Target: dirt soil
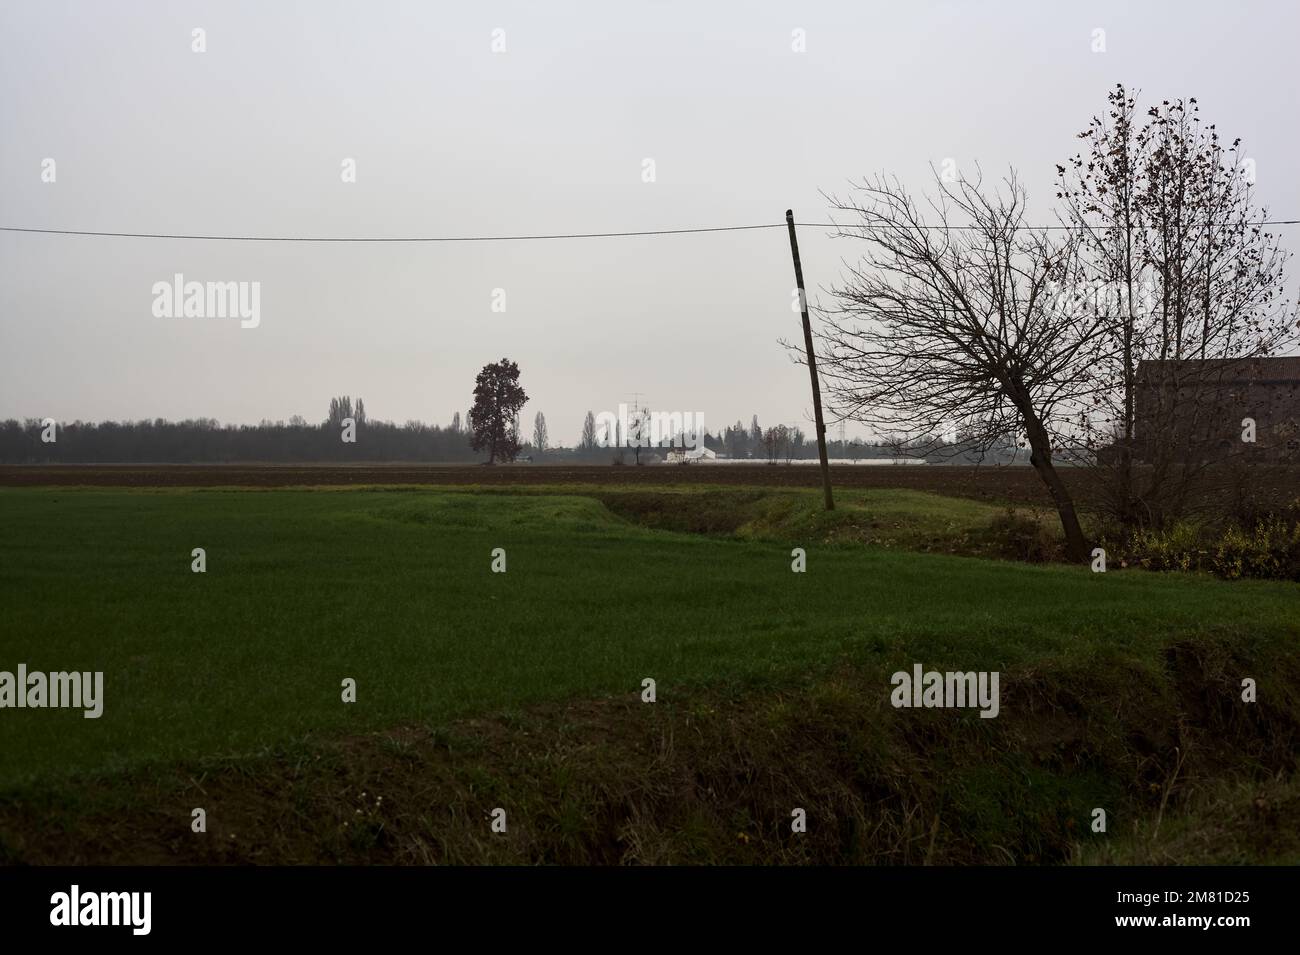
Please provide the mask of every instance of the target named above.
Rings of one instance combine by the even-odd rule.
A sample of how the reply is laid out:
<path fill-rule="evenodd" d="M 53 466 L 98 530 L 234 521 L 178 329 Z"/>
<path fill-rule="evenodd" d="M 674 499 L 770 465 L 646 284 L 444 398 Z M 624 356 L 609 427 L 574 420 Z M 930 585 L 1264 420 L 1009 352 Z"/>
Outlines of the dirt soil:
<path fill-rule="evenodd" d="M 492 486 L 585 485 L 628 486 L 704 485 L 812 488 L 821 486 L 819 468 L 803 465 L 636 466 L 454 465 L 374 464 L 268 465 L 96 465 L 0 465 L 0 486 L 118 486 L 127 487 L 228 486 L 274 487 L 313 485 L 481 485 Z M 833 466 L 831 479 L 835 488 L 907 488 L 975 499 L 1030 504 L 1051 504 L 1037 475 L 1030 467 L 898 466 Z"/>

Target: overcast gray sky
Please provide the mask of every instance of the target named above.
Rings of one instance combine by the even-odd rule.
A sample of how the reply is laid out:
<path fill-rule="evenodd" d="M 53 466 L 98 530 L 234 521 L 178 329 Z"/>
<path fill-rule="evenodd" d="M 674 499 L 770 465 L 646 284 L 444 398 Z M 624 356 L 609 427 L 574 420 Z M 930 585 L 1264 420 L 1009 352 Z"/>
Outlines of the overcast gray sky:
<path fill-rule="evenodd" d="M 258 235 L 482 235 L 665 229 L 780 221 L 788 206 L 805 222 L 828 217 L 819 189 L 842 191 L 846 180 L 883 170 L 922 188 L 932 163 L 1020 169 L 1038 220 L 1051 221 L 1053 172 L 1116 81 L 1142 88 L 1145 100 L 1193 96 L 1228 139 L 1240 135 L 1256 165 L 1259 197 L 1276 217 L 1300 218 L 1296 123 L 1298 6 L 1288 3 L 816 2 L 476 3 L 394 2 L 2 2 L 0 6 L 0 225 L 71 230 Z M 807 377 L 777 343 L 800 335 L 786 234 L 778 231 L 513 243 L 365 244 L 238 243 L 0 233 L 0 417 L 111 418 L 324 419 L 331 394 L 362 396 L 372 417 L 445 423 L 468 408 L 477 369 L 504 355 L 518 362 L 530 401 L 524 417 L 545 411 L 553 442 L 574 443 L 585 410 L 613 410 L 635 392 L 657 409 L 702 412 L 711 430 L 756 412 L 765 424 L 808 420 Z M 261 282 L 261 325 L 154 317 L 152 285 L 181 272 L 187 280 Z M 809 287 L 826 287 L 857 248 L 804 229 L 800 241 Z M 341 181 L 343 159 L 356 159 L 356 183 Z M 206 31 L 206 53 L 192 51 L 194 28 Z M 44 159 L 55 159 L 56 181 L 42 182 Z M 494 289 L 505 290 L 505 312 L 492 311 Z M 1105 52 L 1094 52 L 1094 29 L 1105 30 Z M 654 160 L 655 182 L 643 182 L 644 159 Z"/>

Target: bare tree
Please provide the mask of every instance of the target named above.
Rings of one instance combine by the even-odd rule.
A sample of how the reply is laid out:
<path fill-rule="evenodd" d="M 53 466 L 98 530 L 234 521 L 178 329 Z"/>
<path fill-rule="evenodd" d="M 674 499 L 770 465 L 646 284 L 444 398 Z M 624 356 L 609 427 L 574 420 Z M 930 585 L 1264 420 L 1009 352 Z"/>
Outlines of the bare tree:
<path fill-rule="evenodd" d="M 882 446 L 888 450 L 892 464 L 897 465 L 906 463 L 906 459 L 910 456 L 911 442 L 906 435 L 893 434 L 884 439 Z"/>
<path fill-rule="evenodd" d="M 596 446 L 596 427 L 593 413 L 589 410 L 585 416 L 580 442 L 581 449 L 588 451 L 594 450 Z"/>
<path fill-rule="evenodd" d="M 769 463 L 775 463 L 779 460 L 784 460 L 787 465 L 791 462 L 794 452 L 794 431 L 789 426 L 782 424 L 768 430 L 766 434 L 770 436 L 770 440 L 765 438 L 768 444 Z"/>
<path fill-rule="evenodd" d="M 1244 451 L 1240 442 L 1214 440 L 1234 425 L 1226 405 L 1227 385 L 1248 359 L 1271 355 L 1295 340 L 1297 312 L 1283 296 L 1285 255 L 1274 236 L 1258 225 L 1267 215 L 1252 200 L 1253 171 L 1237 140 L 1224 146 L 1214 125 L 1202 124 L 1196 99 L 1165 101 L 1139 118 L 1138 95 L 1118 84 L 1108 96 L 1108 110 L 1079 135 L 1085 148 L 1057 169 L 1065 222 L 1080 235 L 1082 256 L 1073 306 L 1093 312 L 1103 324 L 1106 341 L 1089 373 L 1092 399 L 1078 425 L 1098 457 L 1104 500 L 1113 516 L 1126 525 L 1159 524 L 1182 513 L 1192 489 L 1208 468 Z"/>
<path fill-rule="evenodd" d="M 771 465 L 775 464 L 780 452 L 780 440 L 777 428 L 768 428 L 762 434 L 762 445 L 766 453 L 767 459 L 767 463 Z"/>
<path fill-rule="evenodd" d="M 828 198 L 834 209 L 856 221 L 840 228 L 839 236 L 861 239 L 869 247 L 863 262 L 849 268 L 845 283 L 832 290 L 839 306 L 819 312 L 822 365 L 836 413 L 868 424 L 880 434 L 923 439 L 933 451 L 942 432 L 957 425 L 977 449 L 988 450 L 1008 435 L 1023 435 L 1031 449 L 1031 461 L 1056 505 L 1071 560 L 1086 560 L 1089 551 L 1070 492 L 1059 474 L 1054 440 L 1075 408 L 1086 368 L 1097 346 L 1097 334 L 1073 313 L 1052 308 L 1053 284 L 1070 279 L 1077 251 L 1071 233 L 1053 234 L 1025 226 L 1026 197 L 1012 170 L 1000 191 L 985 191 L 979 178 L 948 184 L 936 175 L 937 195 L 928 201 L 932 222 L 897 179 L 876 178 L 858 183 L 853 199 Z"/>

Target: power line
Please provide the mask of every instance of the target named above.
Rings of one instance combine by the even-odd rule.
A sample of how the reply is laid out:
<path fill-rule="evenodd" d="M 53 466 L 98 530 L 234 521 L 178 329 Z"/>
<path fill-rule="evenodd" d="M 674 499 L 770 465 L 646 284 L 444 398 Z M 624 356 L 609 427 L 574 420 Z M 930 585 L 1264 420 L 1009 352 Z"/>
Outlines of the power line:
<path fill-rule="evenodd" d="M 236 236 L 111 232 L 0 227 L 0 231 L 43 234 L 165 239 L 229 241 L 302 242 L 453 242 L 510 241 L 628 237 L 723 232 L 778 228 L 785 228 L 785 222 L 764 224 L 658 230 L 588 233 L 502 235 L 495 236 L 388 237 Z M 812 228 L 836 228 L 828 224 L 807 224 Z"/>
<path fill-rule="evenodd" d="M 715 233 L 780 228 L 787 228 L 786 222 L 743 225 L 633 231 L 543 234 L 396 237 L 392 236 L 366 237 L 274 236 L 252 236 L 146 233 L 0 227 L 0 231 L 32 234 L 212 241 L 376 243 L 470 242 L 523 241 L 609 238 Z M 833 223 L 796 223 L 801 228 L 833 230 L 849 236 L 858 231 L 875 231 L 885 227 L 869 225 L 840 225 Z M 1081 226 L 1058 225 L 1025 225 L 1012 227 L 1018 231 L 1057 231 L 1077 229 Z M 979 225 L 918 225 L 906 227 L 930 230 L 979 230 Z M 1260 220 L 1244 224 L 1253 226 L 1299 225 L 1300 219 L 1288 220 Z"/>

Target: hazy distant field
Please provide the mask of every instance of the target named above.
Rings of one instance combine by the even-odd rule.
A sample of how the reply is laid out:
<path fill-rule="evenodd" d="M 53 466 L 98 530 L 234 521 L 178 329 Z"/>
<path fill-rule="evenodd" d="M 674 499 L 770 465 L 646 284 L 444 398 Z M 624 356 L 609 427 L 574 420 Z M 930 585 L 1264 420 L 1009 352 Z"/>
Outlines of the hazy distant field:
<path fill-rule="evenodd" d="M 684 693 L 743 693 L 745 686 L 807 680 L 846 666 L 861 677 L 861 705 L 883 706 L 890 672 L 919 661 L 936 668 L 1002 670 L 1010 688 L 1053 672 L 1086 672 L 1120 686 L 1147 672 L 1157 701 L 1163 647 L 1207 637 L 1259 660 L 1293 661 L 1300 626 L 1295 585 L 1040 566 L 904 552 L 814 539 L 778 540 L 742 540 L 650 530 L 621 519 L 590 496 L 440 490 L 145 490 L 0 488 L 0 669 L 104 670 L 106 682 L 103 718 L 86 721 L 78 711 L 8 710 L 0 714 L 0 794 L 59 785 L 59 778 L 254 756 L 279 748 L 402 726 L 438 727 L 454 719 L 611 695 L 635 701 L 645 677 L 657 679 L 661 707 Z M 878 492 L 857 502 L 887 522 L 929 505 L 944 523 L 977 521 L 994 508 L 976 503 Z M 808 547 L 808 573 L 791 573 L 792 542 Z M 1267 694 L 1281 670 L 1271 664 L 1255 672 Z M 500 546 L 507 553 L 507 573 L 491 573 L 491 551 Z M 191 549 L 206 548 L 207 573 L 191 573 Z M 357 703 L 341 703 L 340 682 L 357 680 Z"/>

